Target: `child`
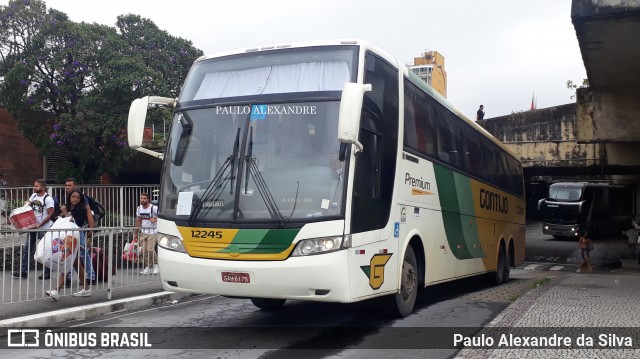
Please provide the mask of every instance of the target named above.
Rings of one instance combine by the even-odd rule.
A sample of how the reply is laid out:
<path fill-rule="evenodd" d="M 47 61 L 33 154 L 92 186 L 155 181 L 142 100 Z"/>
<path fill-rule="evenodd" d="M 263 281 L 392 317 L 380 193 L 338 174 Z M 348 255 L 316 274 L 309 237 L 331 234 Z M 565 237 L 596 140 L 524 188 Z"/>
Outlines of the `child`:
<path fill-rule="evenodd" d="M 590 239 L 588 235 L 588 231 L 580 232 L 579 239 L 579 245 L 580 251 L 583 261 L 580 266 L 580 272 L 592 272 L 592 267 L 590 259 L 590 252 L 594 249 Z"/>

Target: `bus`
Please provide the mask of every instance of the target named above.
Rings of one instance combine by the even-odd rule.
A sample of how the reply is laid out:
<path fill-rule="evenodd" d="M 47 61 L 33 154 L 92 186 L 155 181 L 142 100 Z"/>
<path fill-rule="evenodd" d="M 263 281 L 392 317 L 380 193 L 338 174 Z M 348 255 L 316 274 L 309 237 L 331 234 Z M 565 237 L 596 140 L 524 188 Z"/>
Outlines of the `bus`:
<path fill-rule="evenodd" d="M 558 182 L 550 185 L 546 198 L 540 199 L 538 203 L 538 209 L 541 213 L 543 234 L 551 235 L 558 239 L 571 238 L 576 239 L 580 229 L 588 230 L 590 237 L 604 237 L 609 236 L 620 237 L 622 232 L 632 227 L 632 223 L 634 207 L 634 197 L 632 188 L 626 186 L 601 183 L 575 182 Z"/>
<path fill-rule="evenodd" d="M 490 134 L 462 114 L 396 59 L 372 44 L 361 40 L 336 40 L 249 48 L 202 57 L 194 61 L 178 98 L 148 97 L 134 100 L 129 113 L 128 134 L 130 147 L 163 158 L 157 227 L 160 276 L 165 290 L 248 298 L 262 310 L 278 310 L 288 299 L 348 303 L 378 298 L 393 315 L 405 316 L 412 312 L 420 288 L 465 277 L 485 274 L 498 284 L 508 281 L 510 268 L 524 261 L 525 209 L 522 167 L 518 159 Z M 142 137 L 148 107 L 167 106 L 173 110 L 172 126 L 164 154 L 143 148 Z"/>

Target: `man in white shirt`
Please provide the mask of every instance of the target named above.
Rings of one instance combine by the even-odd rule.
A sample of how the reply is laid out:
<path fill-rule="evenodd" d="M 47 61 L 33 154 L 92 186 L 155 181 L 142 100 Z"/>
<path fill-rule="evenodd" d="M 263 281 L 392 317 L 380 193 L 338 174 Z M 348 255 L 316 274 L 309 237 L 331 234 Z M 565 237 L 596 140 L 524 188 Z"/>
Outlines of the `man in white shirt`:
<path fill-rule="evenodd" d="M 33 208 L 36 219 L 37 229 L 47 229 L 51 227 L 53 223 L 51 220 L 54 212 L 54 200 L 46 191 L 46 182 L 42 179 L 36 179 L 34 183 L 34 192 L 25 203 L 30 205 Z M 21 270 L 13 272 L 13 276 L 17 278 L 28 278 L 29 265 L 33 258 L 33 253 L 35 250 L 37 240 L 43 237 L 46 231 L 40 232 L 32 232 L 28 233 L 23 249 L 21 265 Z"/>
<path fill-rule="evenodd" d="M 134 240 L 137 240 L 142 252 L 142 260 L 145 268 L 140 274 L 158 274 L 157 257 L 155 253 L 156 239 L 157 228 L 156 230 L 157 218 L 157 207 L 150 203 L 149 194 L 144 192 L 140 194 L 140 204 L 137 208 L 136 213 L 136 229 L 134 232 Z M 153 269 L 150 268 L 153 264 Z"/>

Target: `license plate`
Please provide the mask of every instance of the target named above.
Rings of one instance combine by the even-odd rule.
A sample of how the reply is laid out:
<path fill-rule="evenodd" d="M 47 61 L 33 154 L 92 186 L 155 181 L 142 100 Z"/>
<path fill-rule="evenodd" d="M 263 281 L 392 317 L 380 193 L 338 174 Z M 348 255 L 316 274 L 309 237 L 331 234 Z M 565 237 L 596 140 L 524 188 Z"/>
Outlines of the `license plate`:
<path fill-rule="evenodd" d="M 224 282 L 235 283 L 250 283 L 250 277 L 249 273 L 235 272 L 222 272 L 222 281 Z"/>

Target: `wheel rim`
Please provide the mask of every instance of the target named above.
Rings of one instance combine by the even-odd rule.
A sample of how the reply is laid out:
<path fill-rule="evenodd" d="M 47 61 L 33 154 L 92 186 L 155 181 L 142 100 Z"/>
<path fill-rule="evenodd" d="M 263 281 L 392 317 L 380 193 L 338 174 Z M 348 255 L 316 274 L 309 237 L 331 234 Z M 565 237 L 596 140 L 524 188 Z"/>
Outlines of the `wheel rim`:
<path fill-rule="evenodd" d="M 417 278 L 415 269 L 411 263 L 405 260 L 403 264 L 402 283 L 401 290 L 401 294 L 404 300 L 408 300 L 414 293 L 416 289 L 417 285 Z"/>

